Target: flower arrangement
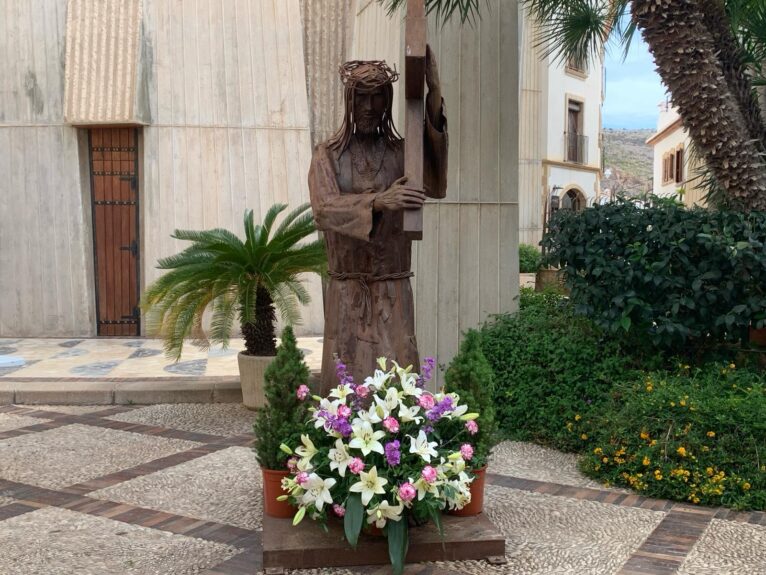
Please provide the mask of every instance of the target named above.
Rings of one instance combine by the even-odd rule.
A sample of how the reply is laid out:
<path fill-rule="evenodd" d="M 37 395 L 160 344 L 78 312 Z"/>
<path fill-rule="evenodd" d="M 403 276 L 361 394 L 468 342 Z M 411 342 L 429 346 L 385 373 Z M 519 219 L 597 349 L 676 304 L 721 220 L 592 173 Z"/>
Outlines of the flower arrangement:
<path fill-rule="evenodd" d="M 312 397 L 316 404 L 308 409 L 311 414 L 299 447 L 281 446 L 291 456 L 287 463 L 292 473 L 282 483 L 289 496 L 282 496 L 297 507 L 293 522 L 296 526 L 306 515 L 326 526 L 329 516 L 343 517 L 346 540 L 355 547 L 363 527 L 382 529 L 388 540 L 390 558 L 395 573 L 402 572 L 407 551 L 409 523 L 420 525 L 432 520 L 442 534 L 441 513 L 446 510 L 460 509 L 470 502 L 471 464 L 474 453 L 471 437 L 479 430 L 476 421 L 480 414 L 469 412 L 456 393 L 430 393 L 424 389 L 434 363 L 426 359 L 421 375 L 381 357 L 374 374 L 357 385 L 342 362 L 335 360 L 339 382 L 326 398 Z"/>

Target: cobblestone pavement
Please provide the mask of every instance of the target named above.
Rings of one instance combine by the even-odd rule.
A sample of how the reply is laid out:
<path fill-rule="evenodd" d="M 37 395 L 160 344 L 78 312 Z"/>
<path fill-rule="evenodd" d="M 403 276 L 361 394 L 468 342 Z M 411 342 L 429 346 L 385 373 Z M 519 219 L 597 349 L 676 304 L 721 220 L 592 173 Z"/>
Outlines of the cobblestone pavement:
<path fill-rule="evenodd" d="M 109 338 L 77 339 L 27 338 L 23 339 L 0 339 L 0 359 L 9 357 L 21 359 L 23 363 L 5 366 L 0 361 L 0 382 L 4 379 L 23 380 L 72 380 L 114 378 L 154 378 L 159 377 L 175 379 L 194 377 L 239 377 L 237 353 L 245 347 L 241 339 L 234 339 L 226 350 L 217 346 L 204 351 L 190 344 L 185 345 L 183 356 L 179 362 L 168 359 L 163 352 L 162 340 L 143 338 Z M 303 351 L 307 363 L 312 370 L 321 368 L 321 337 L 304 337 L 298 339 L 298 345 Z"/>
<path fill-rule="evenodd" d="M 252 414 L 236 404 L 175 404 L 145 406 L 0 406 L 0 575 L 238 575 L 262 573 L 260 472 L 249 445 Z M 500 566 L 478 561 L 411 565 L 407 574 L 630 575 L 766 575 L 766 513 L 737 513 L 722 509 L 697 508 L 604 488 L 578 474 L 574 457 L 526 444 L 508 442 L 500 445 L 488 475 L 486 513 L 506 537 L 506 563 Z M 320 570 L 293 572 L 299 574 L 389 573 L 387 566 L 346 570 Z"/>

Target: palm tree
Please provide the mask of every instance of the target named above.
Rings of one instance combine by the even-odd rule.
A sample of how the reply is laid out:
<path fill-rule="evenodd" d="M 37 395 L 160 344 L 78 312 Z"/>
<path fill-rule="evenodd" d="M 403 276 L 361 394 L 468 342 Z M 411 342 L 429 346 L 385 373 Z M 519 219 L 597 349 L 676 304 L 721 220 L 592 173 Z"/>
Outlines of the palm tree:
<path fill-rule="evenodd" d="M 546 48 L 546 54 L 560 60 L 571 58 L 582 62 L 601 52 L 610 40 L 618 40 L 627 49 L 636 30 L 640 31 L 654 57 L 658 72 L 667 87 L 699 154 L 704 160 L 716 186 L 723 190 L 732 208 L 766 210 L 766 130 L 755 86 L 764 84 L 764 62 L 766 58 L 766 3 L 762 0 L 522 0 L 539 25 L 538 41 Z M 426 0 L 427 8 L 443 21 L 457 14 L 464 22 L 473 19 L 479 9 L 479 0 Z M 393 10 L 407 0 L 379 0 Z"/>
<path fill-rule="evenodd" d="M 148 331 L 164 338 L 166 353 L 176 359 L 180 358 L 185 338 L 195 336 L 195 343 L 205 347 L 213 343 L 227 346 L 234 324 L 238 319 L 245 342 L 246 355 L 263 356 L 276 356 L 275 327 L 276 309 L 287 324 L 297 324 L 300 318 L 298 305 L 311 301 L 299 275 L 310 272 L 321 274 L 326 268 L 326 256 L 323 242 L 319 240 L 298 244 L 316 231 L 309 205 L 305 204 L 287 214 L 277 228 L 273 230 L 278 215 L 288 207 L 278 203 L 269 209 L 261 225 L 255 225 L 252 210 L 246 210 L 244 217 L 245 242 L 225 228 L 202 231 L 176 230 L 172 238 L 193 242 L 183 252 L 159 261 L 157 268 L 170 271 L 154 282 L 144 294 L 142 305 L 146 313 Z M 209 308 L 212 312 L 209 334 L 205 335 L 202 329 L 203 315 Z"/>

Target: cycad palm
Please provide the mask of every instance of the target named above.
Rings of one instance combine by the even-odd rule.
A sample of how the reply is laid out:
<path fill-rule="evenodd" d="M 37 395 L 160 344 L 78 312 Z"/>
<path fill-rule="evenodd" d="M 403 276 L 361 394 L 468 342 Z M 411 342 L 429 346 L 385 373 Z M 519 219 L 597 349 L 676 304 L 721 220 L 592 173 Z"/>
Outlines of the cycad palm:
<path fill-rule="evenodd" d="M 246 210 L 244 217 L 245 241 L 226 229 L 202 231 L 176 230 L 172 238 L 193 242 L 183 252 L 159 261 L 158 269 L 171 270 L 153 283 L 144 294 L 142 305 L 146 313 L 148 332 L 165 338 L 165 351 L 176 359 L 180 358 L 185 338 L 194 336 L 198 344 L 205 346 L 211 343 L 227 345 L 235 322 L 239 322 L 248 355 L 268 356 L 276 354 L 275 329 L 276 309 L 287 323 L 294 324 L 299 322 L 299 305 L 308 303 L 310 298 L 299 276 L 307 272 L 323 273 L 326 267 L 325 249 L 322 240 L 299 243 L 314 233 L 316 229 L 307 203 L 287 214 L 275 230 L 276 218 L 288 207 L 278 203 L 270 208 L 261 225 L 255 225 L 252 210 Z M 211 326 L 206 336 L 202 329 L 203 315 L 207 309 L 212 309 Z"/>

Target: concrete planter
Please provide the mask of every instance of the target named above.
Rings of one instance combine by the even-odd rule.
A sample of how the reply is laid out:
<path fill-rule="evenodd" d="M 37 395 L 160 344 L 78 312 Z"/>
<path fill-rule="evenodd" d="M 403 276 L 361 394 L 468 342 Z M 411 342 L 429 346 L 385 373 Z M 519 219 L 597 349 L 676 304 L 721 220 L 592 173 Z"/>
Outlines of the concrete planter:
<path fill-rule="evenodd" d="M 264 389 L 264 373 L 269 364 L 275 359 L 274 356 L 250 356 L 240 352 L 238 355 L 238 362 L 243 400 L 243 404 L 249 409 L 253 410 L 265 406 L 266 404 Z"/>
<path fill-rule="evenodd" d="M 562 287 L 563 283 L 559 268 L 541 268 L 536 272 L 535 291 L 543 291 L 548 286 L 553 286 Z"/>

